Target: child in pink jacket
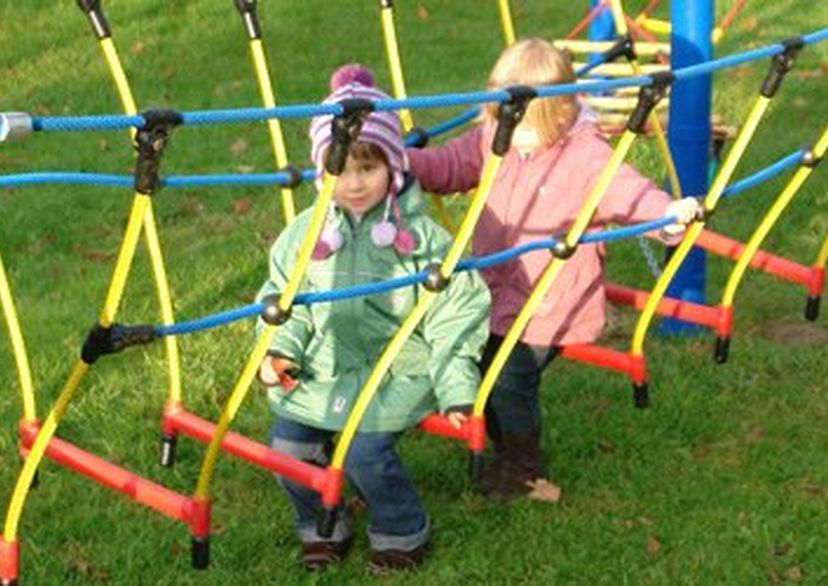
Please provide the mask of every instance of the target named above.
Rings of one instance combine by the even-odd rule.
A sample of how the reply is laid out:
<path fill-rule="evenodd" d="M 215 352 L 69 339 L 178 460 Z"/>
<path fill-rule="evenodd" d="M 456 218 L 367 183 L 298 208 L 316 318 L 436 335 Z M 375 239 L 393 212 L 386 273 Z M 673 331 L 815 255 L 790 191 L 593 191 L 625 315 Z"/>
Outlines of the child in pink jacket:
<path fill-rule="evenodd" d="M 522 334 L 494 388 L 487 409 L 487 427 L 496 455 L 484 478 L 483 489 L 503 500 L 524 494 L 554 501 L 560 497 L 560 489 L 545 478 L 545 463 L 540 447 L 541 412 L 538 394 L 541 374 L 563 345 L 595 342 L 605 325 L 604 247 L 584 244 L 567 262 Z M 570 228 L 611 155 L 612 148 L 599 132 L 593 116 L 572 95 L 533 100 L 514 134 L 512 145 L 503 160 L 473 238 L 473 255 L 479 256 L 556 235 L 561 237 Z M 410 167 L 426 190 L 439 193 L 467 191 L 477 186 L 485 158 L 489 154 L 496 123 L 497 104 L 485 107 L 482 123 L 441 147 L 409 150 Z M 693 197 L 675 201 L 626 164 L 616 174 L 595 213 L 590 229 L 603 229 L 609 224 L 631 224 L 673 215 L 680 223 L 666 227 L 662 238 L 672 243 L 696 214 L 698 203 Z M 492 293 L 491 334 L 481 363 L 485 371 L 551 257 L 548 251 L 539 250 L 481 272 Z M 525 39 L 504 50 L 489 77 L 490 90 L 516 85 L 544 85 L 575 82 L 569 56 L 541 39 Z"/>

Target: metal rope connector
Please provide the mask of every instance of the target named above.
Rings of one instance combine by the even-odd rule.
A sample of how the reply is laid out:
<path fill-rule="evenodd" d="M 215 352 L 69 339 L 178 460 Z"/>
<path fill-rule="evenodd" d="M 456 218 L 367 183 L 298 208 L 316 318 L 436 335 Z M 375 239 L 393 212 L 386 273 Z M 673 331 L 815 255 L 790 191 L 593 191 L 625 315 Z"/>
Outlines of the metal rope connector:
<path fill-rule="evenodd" d="M 8 139 L 14 139 L 21 138 L 30 134 L 33 130 L 33 121 L 31 115 L 23 112 L 9 112 L 5 113 L 0 113 L 0 142 L 4 142 Z"/>

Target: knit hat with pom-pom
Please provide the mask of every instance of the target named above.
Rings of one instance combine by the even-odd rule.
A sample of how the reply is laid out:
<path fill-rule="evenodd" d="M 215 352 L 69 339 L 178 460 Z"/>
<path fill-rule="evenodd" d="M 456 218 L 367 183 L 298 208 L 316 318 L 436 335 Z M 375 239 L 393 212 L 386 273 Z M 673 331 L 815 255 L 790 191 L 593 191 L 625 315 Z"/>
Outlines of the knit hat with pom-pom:
<path fill-rule="evenodd" d="M 364 118 L 357 140 L 373 144 L 381 149 L 387 160 L 391 177 L 383 218 L 371 228 L 372 239 L 376 245 L 381 247 L 394 246 L 398 253 L 408 255 L 415 246 L 413 235 L 401 225 L 400 211 L 396 196 L 403 188 L 404 174 L 408 169 L 408 160 L 401 135 L 401 125 L 399 117 L 395 111 L 372 111 Z M 389 96 L 374 86 L 374 78 L 370 70 L 359 64 L 348 64 L 337 69 L 331 76 L 330 83 L 332 93 L 322 102 L 329 105 L 347 99 L 363 99 L 371 101 L 390 100 Z M 312 143 L 311 157 L 316 169 L 317 177 L 321 178 L 324 173 L 324 157 L 331 143 L 331 115 L 314 117 L 310 126 L 310 136 Z M 329 217 L 314 251 L 314 259 L 327 258 L 342 246 L 343 238 L 333 226 Z"/>

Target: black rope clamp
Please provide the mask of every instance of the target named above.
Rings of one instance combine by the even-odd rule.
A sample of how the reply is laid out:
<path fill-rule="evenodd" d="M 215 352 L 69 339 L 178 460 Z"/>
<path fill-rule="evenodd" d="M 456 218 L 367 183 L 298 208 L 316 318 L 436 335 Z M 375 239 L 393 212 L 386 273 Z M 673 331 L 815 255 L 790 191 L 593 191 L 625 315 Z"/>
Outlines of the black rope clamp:
<path fill-rule="evenodd" d="M 332 141 L 325 160 L 325 170 L 332 175 L 340 175 L 345 166 L 346 158 L 352 142 L 356 140 L 360 132 L 364 118 L 375 109 L 374 102 L 368 99 L 346 99 L 339 102 L 343 112 L 335 116 L 331 122 L 332 136 Z"/>
<path fill-rule="evenodd" d="M 295 166 L 290 164 L 279 170 L 279 172 L 287 174 L 288 178 L 282 185 L 283 187 L 293 189 L 299 186 L 303 180 L 301 171 Z"/>
<path fill-rule="evenodd" d="M 551 249 L 551 252 L 554 257 L 558 259 L 565 260 L 571 257 L 577 249 L 577 243 L 573 246 L 567 243 L 566 239 L 562 239 L 555 242 Z"/>
<path fill-rule="evenodd" d="M 800 37 L 794 37 L 781 42 L 784 48 L 783 52 L 773 56 L 768 73 L 763 81 L 760 93 L 763 97 L 770 98 L 774 97 L 781 85 L 785 76 L 792 68 L 796 57 L 805 45 L 804 40 Z"/>
<path fill-rule="evenodd" d="M 391 8 L 393 8 L 393 0 L 380 0 L 380 5 L 382 9 Z"/>
<path fill-rule="evenodd" d="M 632 38 L 628 33 L 626 35 L 619 37 L 613 45 L 603 53 L 604 62 L 608 63 L 614 61 L 623 55 L 628 61 L 634 61 L 637 57 Z"/>
<path fill-rule="evenodd" d="M 154 326 L 147 324 L 130 326 L 117 324 L 107 327 L 95 323 L 88 334 L 81 351 L 81 359 L 87 364 L 91 365 L 101 356 L 119 352 L 130 346 L 152 342 L 156 338 Z"/>
<path fill-rule="evenodd" d="M 282 325 L 290 319 L 292 311 L 291 306 L 283 310 L 280 306 L 280 295 L 276 294 L 266 295 L 262 300 L 263 308 L 261 315 L 262 320 L 269 325 Z"/>
<path fill-rule="evenodd" d="M 427 290 L 438 293 L 446 289 L 450 282 L 450 277 L 445 277 L 441 271 L 441 264 L 436 262 L 428 264 L 425 268 L 426 278 L 423 285 Z"/>
<path fill-rule="evenodd" d="M 236 7 L 243 21 L 249 40 L 261 39 L 261 31 L 256 10 L 256 0 L 235 0 Z"/>
<path fill-rule="evenodd" d="M 805 152 L 802 158 L 802 166 L 812 169 L 816 168 L 824 157 L 817 156 L 813 149 L 812 149 Z"/>
<path fill-rule="evenodd" d="M 638 101 L 627 122 L 627 129 L 637 134 L 643 133 L 645 129 L 647 120 L 653 109 L 660 100 L 665 97 L 667 90 L 675 79 L 673 73 L 669 71 L 655 72 L 649 76 L 652 80 L 651 84 L 646 86 L 642 86 L 639 92 Z"/>
<path fill-rule="evenodd" d="M 106 38 L 111 36 L 111 32 L 108 24 L 100 6 L 100 0 L 76 0 L 78 6 L 87 16 L 92 27 L 94 33 L 99 40 Z"/>
<path fill-rule="evenodd" d="M 500 103 L 497 116 L 498 120 L 496 131 L 492 144 L 492 151 L 495 155 L 503 156 L 509 149 L 514 131 L 524 116 L 531 100 L 537 97 L 537 91 L 529 86 L 514 86 L 504 89 L 510 96 L 508 100 Z"/>
<path fill-rule="evenodd" d="M 695 221 L 705 223 L 707 223 L 716 211 L 716 207 L 709 207 L 704 203 L 697 211 Z"/>
<path fill-rule="evenodd" d="M 182 122 L 182 116 L 178 112 L 170 110 L 152 110 L 141 113 L 145 121 L 144 125 L 137 129 L 135 137 L 135 147 L 138 152 L 134 174 L 134 185 L 137 192 L 146 195 L 151 195 L 157 191 L 160 185 L 159 167 L 161 157 L 171 134 L 172 129 Z"/>
<path fill-rule="evenodd" d="M 413 148 L 424 148 L 429 142 L 430 138 L 426 130 L 420 127 L 414 127 L 406 134 L 406 143 Z"/>

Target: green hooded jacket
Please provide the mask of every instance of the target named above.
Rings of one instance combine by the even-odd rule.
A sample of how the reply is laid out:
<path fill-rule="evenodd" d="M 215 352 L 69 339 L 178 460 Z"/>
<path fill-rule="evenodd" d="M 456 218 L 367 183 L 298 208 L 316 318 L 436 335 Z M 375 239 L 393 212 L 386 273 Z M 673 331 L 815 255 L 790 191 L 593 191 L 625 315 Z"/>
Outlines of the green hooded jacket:
<path fill-rule="evenodd" d="M 292 359 L 302 368 L 297 376 L 298 386 L 290 393 L 277 386 L 269 389 L 270 408 L 277 414 L 320 429 L 341 430 L 360 391 L 381 354 L 423 292 L 422 286 L 408 286 L 385 293 L 344 300 L 293 307 L 291 318 L 277 329 L 269 352 Z M 479 384 L 478 360 L 488 335 L 488 316 L 490 301 L 489 290 L 476 272 L 465 272 L 452 276 L 449 287 L 440 293 L 393 363 L 360 423 L 360 432 L 397 432 L 415 425 L 429 413 L 473 403 Z M 384 204 L 377 205 L 358 223 L 337 207 L 330 221 L 336 223 L 343 236 L 343 247 L 325 260 L 311 260 L 301 292 L 316 292 L 410 275 L 445 257 L 452 237 L 423 212 L 422 193 L 415 182 L 399 196 L 402 224 L 412 232 L 418 245 L 411 255 L 399 256 L 392 247 L 379 248 L 371 239 L 371 228 L 382 216 Z M 270 277 L 258 293 L 258 299 L 284 289 L 312 214 L 310 209 L 298 215 L 273 244 L 270 257 Z"/>

